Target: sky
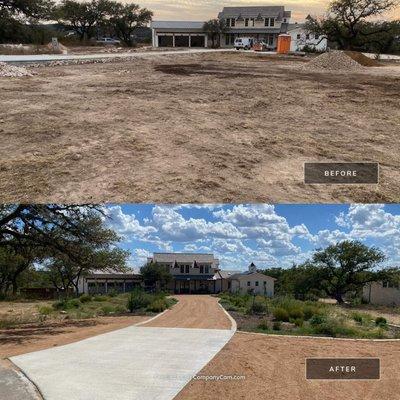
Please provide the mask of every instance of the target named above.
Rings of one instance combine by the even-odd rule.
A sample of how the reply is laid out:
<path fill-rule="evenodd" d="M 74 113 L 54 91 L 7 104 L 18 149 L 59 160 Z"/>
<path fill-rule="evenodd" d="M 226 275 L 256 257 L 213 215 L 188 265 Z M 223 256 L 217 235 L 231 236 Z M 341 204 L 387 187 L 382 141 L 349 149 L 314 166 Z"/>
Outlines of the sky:
<path fill-rule="evenodd" d="M 304 22 L 305 18 L 308 14 L 319 16 L 323 15 L 326 11 L 330 2 L 329 0 L 233 0 L 172 0 L 136 0 L 134 1 L 142 7 L 146 7 L 154 12 L 154 20 L 194 20 L 203 21 L 215 18 L 224 6 L 249 6 L 284 5 L 286 9 L 292 11 L 292 22 Z M 389 17 L 394 18 L 400 18 L 399 8 L 395 11 L 390 13 Z M 131 0 L 121 0 L 128 4 Z"/>
<path fill-rule="evenodd" d="M 268 204 L 204 205 L 107 205 L 105 223 L 119 234 L 121 238 L 120 247 L 132 253 L 128 264 L 135 268 L 142 266 L 153 252 L 200 252 L 213 253 L 220 261 L 221 269 L 244 271 L 252 261 L 261 269 L 273 267 L 289 267 L 294 263 L 299 264 L 310 258 L 315 250 L 345 240 L 359 240 L 369 246 L 377 246 L 387 255 L 386 266 L 400 266 L 400 205 L 309 205 L 272 205 Z"/>

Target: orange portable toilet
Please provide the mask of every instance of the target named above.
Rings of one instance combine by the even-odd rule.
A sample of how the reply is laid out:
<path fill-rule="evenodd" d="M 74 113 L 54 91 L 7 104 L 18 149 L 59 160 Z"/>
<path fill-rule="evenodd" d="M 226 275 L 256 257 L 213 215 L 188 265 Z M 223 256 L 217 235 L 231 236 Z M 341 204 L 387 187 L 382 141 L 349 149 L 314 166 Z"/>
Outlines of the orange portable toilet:
<path fill-rule="evenodd" d="M 277 49 L 278 54 L 288 54 L 290 50 L 291 40 L 291 36 L 287 34 L 281 34 L 278 36 L 278 40 Z"/>

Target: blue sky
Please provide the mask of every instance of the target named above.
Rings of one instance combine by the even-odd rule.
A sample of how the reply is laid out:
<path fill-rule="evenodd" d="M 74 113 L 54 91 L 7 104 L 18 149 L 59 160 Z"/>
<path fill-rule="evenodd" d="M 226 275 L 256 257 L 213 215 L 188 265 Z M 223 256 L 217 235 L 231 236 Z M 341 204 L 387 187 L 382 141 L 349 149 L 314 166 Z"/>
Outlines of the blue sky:
<path fill-rule="evenodd" d="M 250 262 L 255 262 L 259 268 L 276 267 L 287 267 L 295 263 L 301 263 L 310 257 L 314 250 L 346 239 L 359 240 L 366 244 L 380 247 L 388 257 L 387 265 L 400 265 L 400 205 L 271 205 L 267 204 L 249 205 L 140 205 L 108 205 L 106 223 L 122 237 L 121 247 L 131 252 L 130 265 L 134 267 L 141 267 L 152 252 L 212 252 L 219 258 L 223 269 L 244 270 Z"/>

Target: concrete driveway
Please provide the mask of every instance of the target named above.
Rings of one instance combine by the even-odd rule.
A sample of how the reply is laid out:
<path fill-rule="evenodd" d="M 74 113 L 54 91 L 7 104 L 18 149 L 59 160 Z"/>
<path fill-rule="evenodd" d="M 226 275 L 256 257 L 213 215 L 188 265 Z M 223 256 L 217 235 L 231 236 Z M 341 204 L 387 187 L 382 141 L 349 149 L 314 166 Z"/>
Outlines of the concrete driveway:
<path fill-rule="evenodd" d="M 231 338 L 235 331 L 235 324 L 229 329 L 208 329 L 169 327 L 133 326 L 86 339 L 72 344 L 12 357 L 11 361 L 20 368 L 39 389 L 45 400 L 163 400 L 173 399 L 183 388 L 222 348 Z M 226 318 L 226 314 L 213 298 L 210 302 L 210 313 L 220 312 L 221 319 Z M 159 317 L 168 322 L 168 312 L 175 321 L 176 312 L 168 311 Z"/>
<path fill-rule="evenodd" d="M 24 55 L 0 55 L 0 62 L 21 63 L 61 61 L 86 60 L 106 59 L 121 58 L 125 59 L 143 57 L 151 57 L 163 55 L 192 54 L 196 53 L 219 52 L 230 52 L 235 50 L 229 49 L 187 49 L 185 50 L 163 51 L 143 52 L 145 51 L 140 52 L 112 53 L 76 54 L 67 55 L 61 54 L 46 54 Z"/>

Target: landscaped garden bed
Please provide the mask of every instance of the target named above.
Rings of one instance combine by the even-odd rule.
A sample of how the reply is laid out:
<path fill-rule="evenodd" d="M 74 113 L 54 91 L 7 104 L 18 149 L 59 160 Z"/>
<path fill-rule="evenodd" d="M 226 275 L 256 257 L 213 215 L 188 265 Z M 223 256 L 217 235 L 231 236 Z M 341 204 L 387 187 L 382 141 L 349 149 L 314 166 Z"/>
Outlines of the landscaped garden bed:
<path fill-rule="evenodd" d="M 287 297 L 278 297 L 271 299 L 261 296 L 230 294 L 221 294 L 220 303 L 232 316 L 236 320 L 239 330 L 272 334 L 279 334 L 313 336 L 319 336 L 373 339 L 400 338 L 400 329 L 390 325 L 386 319 L 366 312 L 355 311 L 350 307 L 324 303 L 316 301 L 302 301 Z"/>

